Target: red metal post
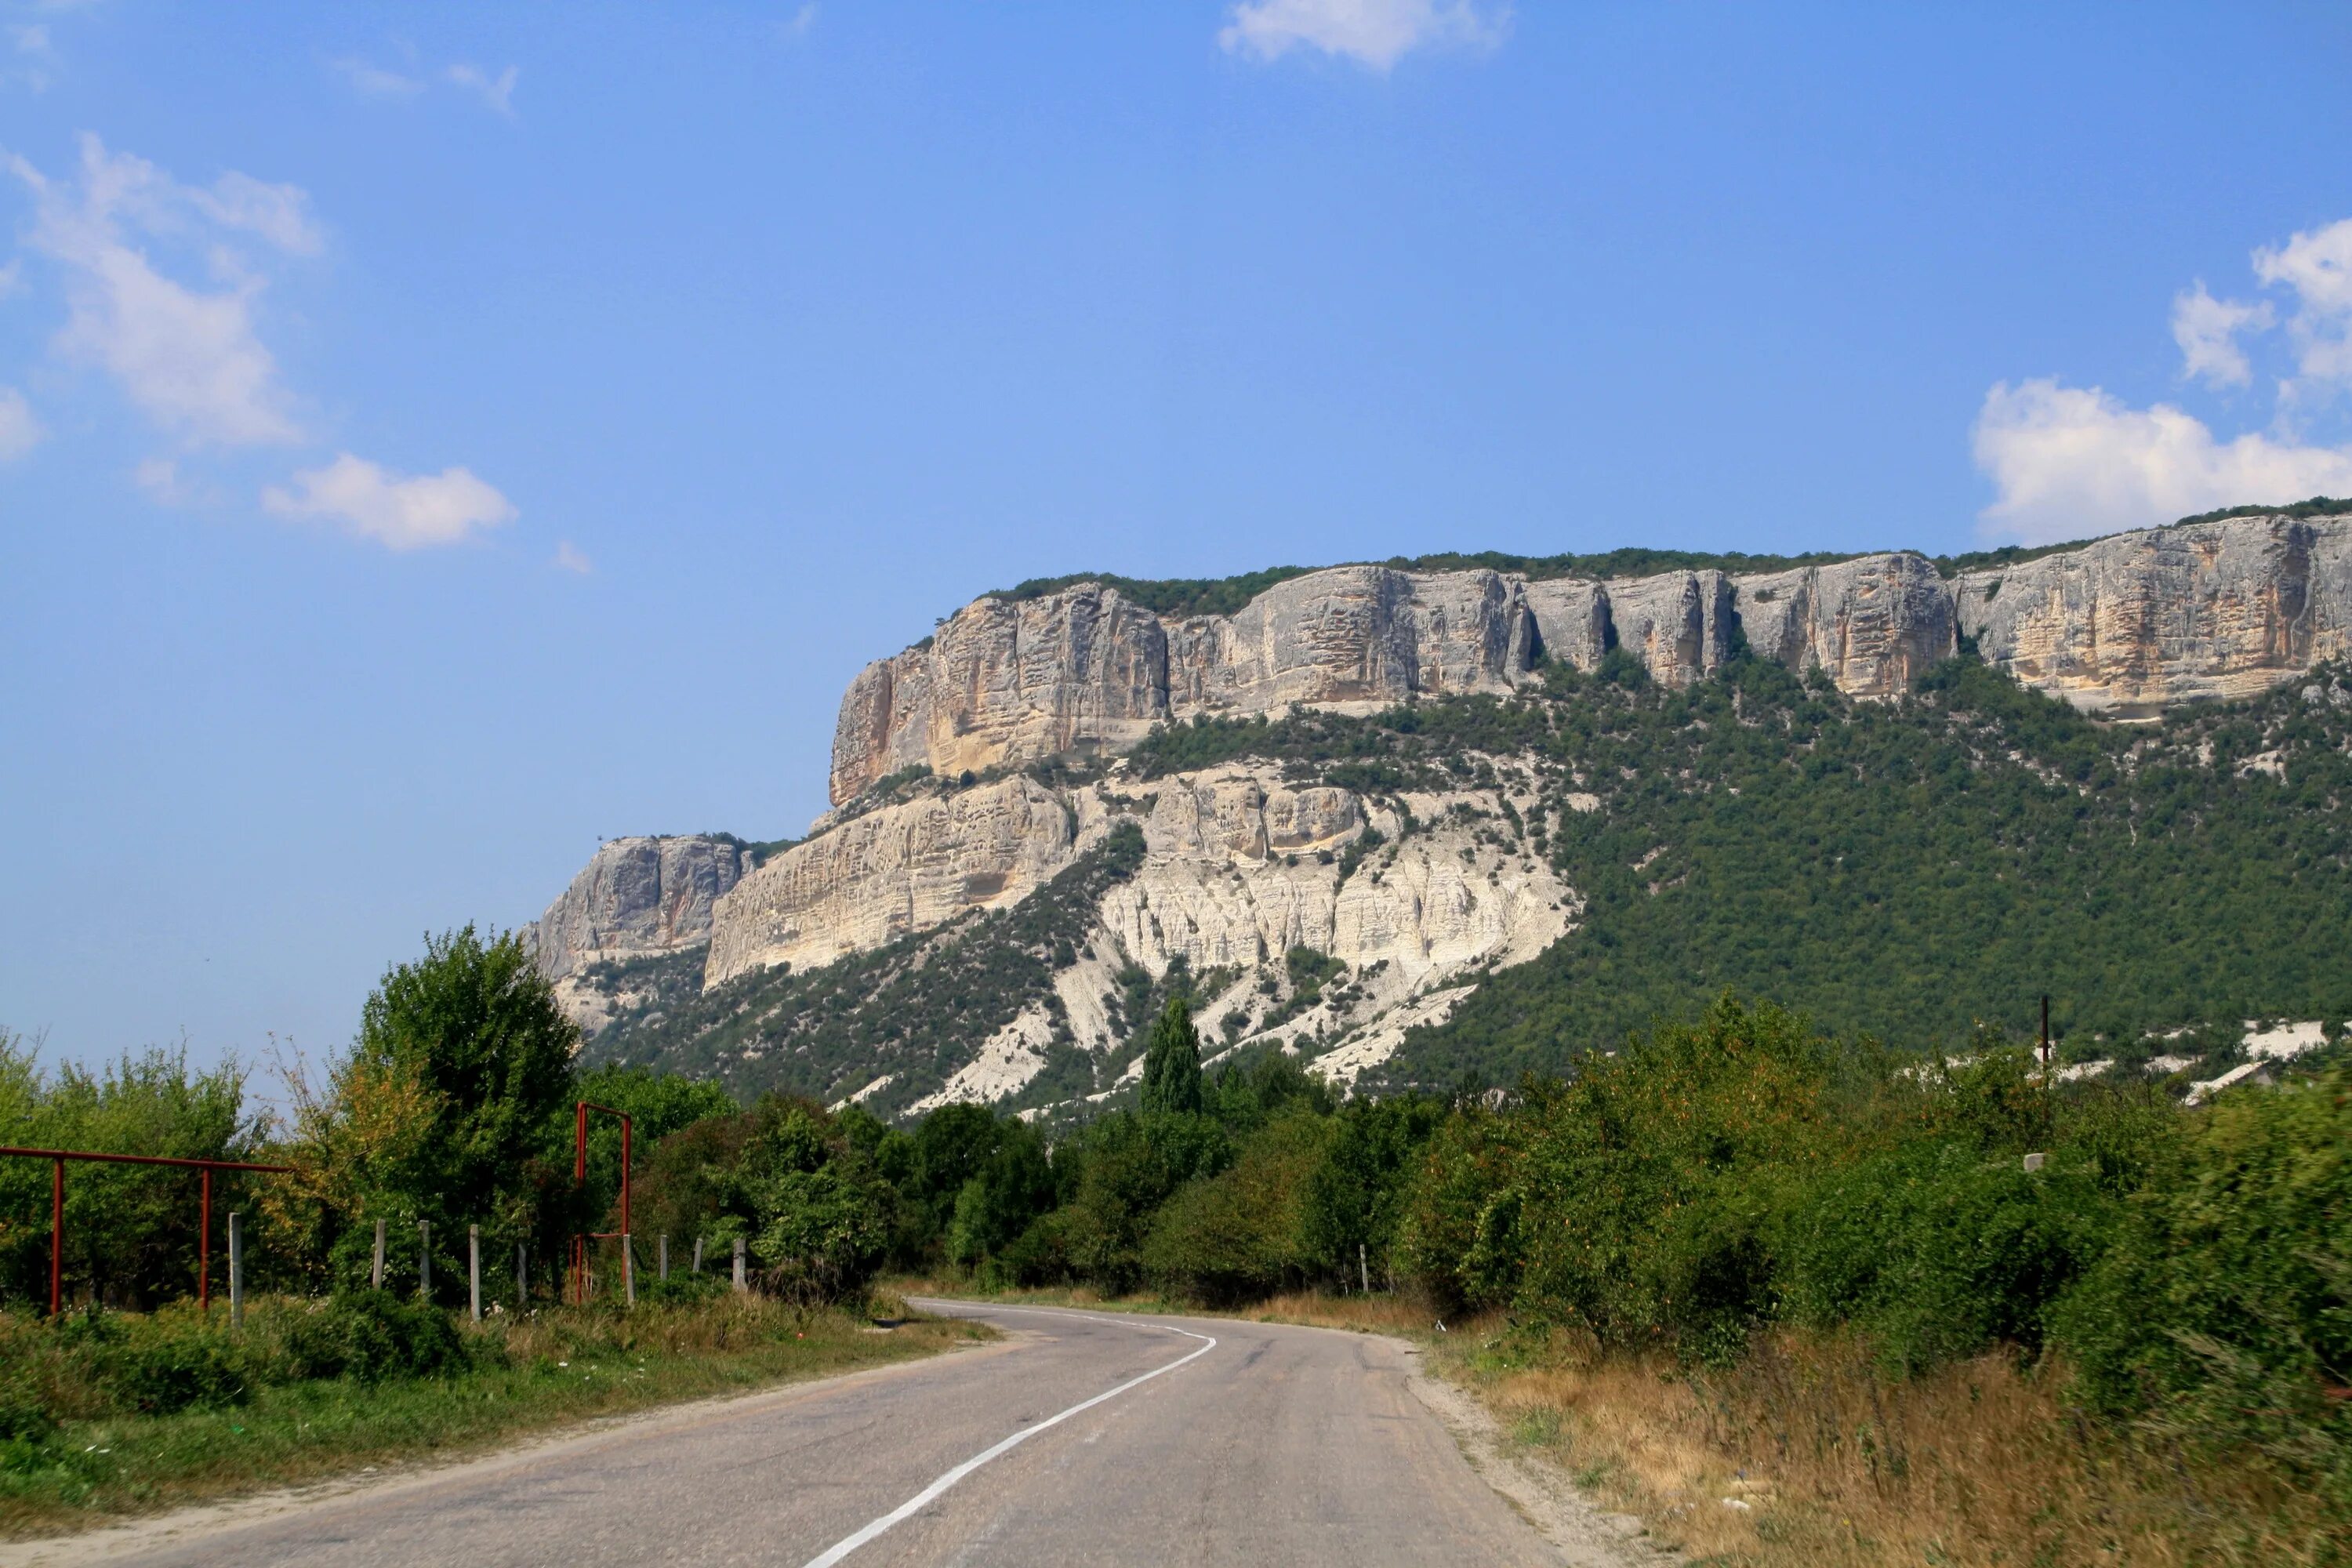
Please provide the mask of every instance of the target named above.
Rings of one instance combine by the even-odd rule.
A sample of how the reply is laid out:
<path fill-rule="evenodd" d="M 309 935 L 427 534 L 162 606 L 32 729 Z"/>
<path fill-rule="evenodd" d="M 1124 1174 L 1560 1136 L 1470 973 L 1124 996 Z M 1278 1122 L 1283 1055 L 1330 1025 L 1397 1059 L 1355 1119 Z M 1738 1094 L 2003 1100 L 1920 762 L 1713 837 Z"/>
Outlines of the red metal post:
<path fill-rule="evenodd" d="M 44 1158 L 53 1163 L 51 1315 L 56 1316 L 61 1309 L 61 1275 L 64 1164 L 68 1160 L 194 1168 L 203 1171 L 203 1205 L 199 1287 L 200 1299 L 208 1306 L 208 1247 L 212 1172 L 218 1170 L 236 1170 L 278 1173 L 291 1173 L 293 1166 L 258 1163 L 9 1146 L 0 1146 L 0 1157 Z"/>
<path fill-rule="evenodd" d="M 594 1110 L 616 1117 L 622 1125 L 621 1235 L 629 1234 L 630 1218 L 633 1121 L 630 1116 L 605 1105 L 582 1100 L 575 1104 L 575 1186 L 585 1184 L 589 1112 Z M 590 1294 L 590 1240 L 605 1238 L 610 1233 L 588 1233 L 573 1237 L 575 1301 L 585 1305 Z"/>
<path fill-rule="evenodd" d="M 60 1157 L 54 1161 L 53 1180 L 53 1216 L 52 1261 L 50 1285 L 50 1314 L 54 1319 L 61 1312 L 61 1279 L 62 1229 L 65 1160 Z"/>
<path fill-rule="evenodd" d="M 209 1303 L 208 1290 L 209 1232 L 213 1187 L 211 1168 L 205 1168 L 202 1173 L 202 1194 L 200 1223 L 199 1275 L 199 1310 L 208 1314 Z"/>

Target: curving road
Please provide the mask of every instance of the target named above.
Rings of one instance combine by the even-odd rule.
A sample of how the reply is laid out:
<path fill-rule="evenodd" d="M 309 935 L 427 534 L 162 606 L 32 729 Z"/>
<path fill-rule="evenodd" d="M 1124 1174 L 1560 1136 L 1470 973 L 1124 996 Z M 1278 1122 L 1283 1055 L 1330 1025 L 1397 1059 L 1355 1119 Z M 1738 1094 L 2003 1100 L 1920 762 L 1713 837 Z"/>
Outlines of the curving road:
<path fill-rule="evenodd" d="M 1396 1342 L 1318 1329 L 934 1301 L 926 1309 L 982 1319 L 1007 1331 L 1004 1342 L 674 1414 L 240 1521 L 191 1521 L 108 1544 L 87 1537 L 53 1561 L 325 1568 L 772 1564 L 784 1568 L 930 1568 L 934 1565 L 1280 1564 L 1360 1568 L 1410 1564 L 1557 1564 L 1566 1560 L 1478 1478 L 1446 1429 L 1408 1388 L 1412 1352 Z"/>

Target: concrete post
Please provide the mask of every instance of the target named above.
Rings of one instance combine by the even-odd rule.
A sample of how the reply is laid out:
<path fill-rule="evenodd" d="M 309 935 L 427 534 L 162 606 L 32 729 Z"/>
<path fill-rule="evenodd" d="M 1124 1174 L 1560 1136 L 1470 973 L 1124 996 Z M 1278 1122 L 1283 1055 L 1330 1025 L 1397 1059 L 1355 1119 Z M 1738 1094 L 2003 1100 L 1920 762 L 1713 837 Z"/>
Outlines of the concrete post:
<path fill-rule="evenodd" d="M 419 1267 L 420 1274 L 419 1294 L 421 1299 L 430 1301 L 430 1226 L 429 1222 L 419 1221 L 420 1239 Z"/>
<path fill-rule="evenodd" d="M 624 1232 L 620 1238 L 622 1242 L 622 1269 L 624 1279 L 625 1305 L 633 1308 L 635 1300 L 633 1237 L 628 1234 Z"/>
<path fill-rule="evenodd" d="M 746 1243 L 744 1237 L 737 1237 L 733 1243 L 732 1281 L 734 1289 L 740 1292 L 748 1289 L 746 1264 Z"/>
<path fill-rule="evenodd" d="M 516 1247 L 516 1279 L 517 1309 L 519 1312 L 527 1309 L 529 1299 L 527 1245 L 519 1241 Z"/>
<path fill-rule="evenodd" d="M 698 1275 L 702 1272 L 703 1263 L 704 1239 L 698 1235 L 695 1240 L 692 1258 L 691 1272 Z"/>
<path fill-rule="evenodd" d="M 380 1218 L 375 1221 L 371 1280 L 371 1288 L 376 1289 L 383 1288 L 386 1257 L 387 1221 Z"/>
<path fill-rule="evenodd" d="M 241 1212 L 232 1210 L 228 1216 L 228 1242 L 230 1310 L 230 1321 L 233 1328 L 241 1327 L 243 1322 L 244 1301 Z"/>
<path fill-rule="evenodd" d="M 657 1265 L 659 1280 L 666 1282 L 669 1276 L 668 1240 L 666 1232 L 658 1237 L 657 1248 Z"/>
<path fill-rule="evenodd" d="M 1362 1294 L 1369 1295 L 1368 1255 L 1365 1244 L 1360 1241 L 1360 1281 Z"/>
<path fill-rule="evenodd" d="M 471 1321 L 479 1322 L 482 1318 L 480 1271 L 480 1228 L 478 1225 L 470 1225 L 468 1228 L 468 1247 L 469 1298 Z"/>

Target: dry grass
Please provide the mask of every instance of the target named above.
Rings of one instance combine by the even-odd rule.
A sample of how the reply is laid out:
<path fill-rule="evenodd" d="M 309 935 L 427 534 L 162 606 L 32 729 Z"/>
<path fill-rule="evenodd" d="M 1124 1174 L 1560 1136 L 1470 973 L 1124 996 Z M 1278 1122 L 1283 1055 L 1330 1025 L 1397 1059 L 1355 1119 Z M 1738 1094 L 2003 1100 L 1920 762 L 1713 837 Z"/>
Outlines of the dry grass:
<path fill-rule="evenodd" d="M 1777 1568 L 1873 1568 L 1897 1563 L 1969 1568 L 2020 1564 L 2302 1564 L 2337 1560 L 2343 1548 L 2309 1499 L 2254 1463 L 2201 1464 L 2084 1421 L 2063 1405 L 2056 1372 L 2025 1370 L 2005 1356 L 1987 1356 L 1914 1381 L 1886 1383 L 1853 1342 L 1782 1335 L 1761 1343 L 1738 1367 L 1716 1374 L 1685 1373 L 1667 1362 L 1607 1357 L 1558 1338 L 1534 1344 L 1486 1324 L 1484 1339 L 1452 1338 L 1443 1360 L 1486 1399 L 1522 1443 L 1551 1458 L 1607 1502 L 1644 1517 L 1655 1534 L 1706 1562 Z"/>

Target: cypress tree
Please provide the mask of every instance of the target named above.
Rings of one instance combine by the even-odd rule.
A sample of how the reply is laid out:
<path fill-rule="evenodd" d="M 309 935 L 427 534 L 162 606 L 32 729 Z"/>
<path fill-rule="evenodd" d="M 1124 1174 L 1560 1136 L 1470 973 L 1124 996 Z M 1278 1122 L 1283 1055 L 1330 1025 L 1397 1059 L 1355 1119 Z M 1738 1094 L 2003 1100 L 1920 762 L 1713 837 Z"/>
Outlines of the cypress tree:
<path fill-rule="evenodd" d="M 1140 1089 L 1141 1109 L 1147 1112 L 1199 1112 L 1202 1106 L 1202 1079 L 1197 1037 L 1191 1016 L 1188 999 L 1171 995 L 1152 1028 Z"/>

